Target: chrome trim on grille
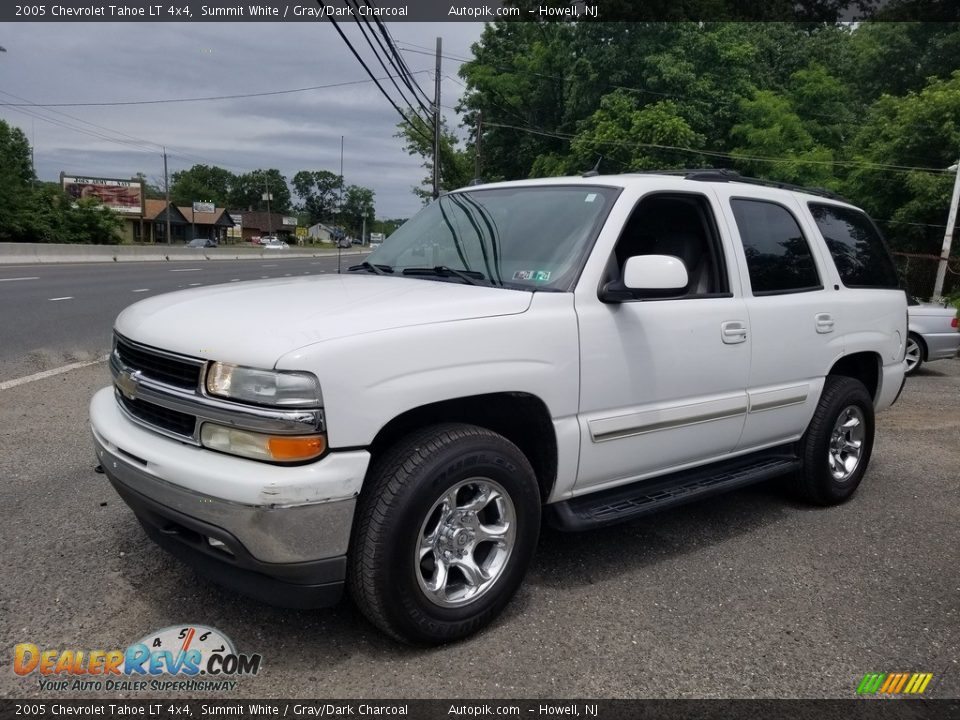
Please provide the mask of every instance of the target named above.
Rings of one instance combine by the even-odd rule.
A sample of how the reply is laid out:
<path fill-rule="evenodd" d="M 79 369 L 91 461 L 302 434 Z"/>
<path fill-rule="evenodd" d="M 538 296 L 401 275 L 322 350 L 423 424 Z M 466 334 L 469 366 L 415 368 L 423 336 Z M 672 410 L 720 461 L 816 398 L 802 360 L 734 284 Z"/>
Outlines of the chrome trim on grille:
<path fill-rule="evenodd" d="M 122 342 L 135 346 L 138 350 L 164 356 L 173 360 L 194 364 L 201 368 L 199 386 L 193 390 L 171 385 L 146 376 L 138 370 L 124 364 L 115 347 L 110 356 L 109 364 L 116 392 L 135 399 L 177 412 L 195 416 L 197 420 L 192 435 L 183 435 L 155 425 L 133 415 L 118 401 L 121 410 L 132 421 L 153 431 L 184 442 L 200 445 L 199 434 L 202 423 L 208 421 L 240 429 L 273 434 L 308 434 L 326 431 L 323 408 L 293 409 L 282 409 L 254 406 L 215 398 L 202 391 L 206 361 L 157 350 L 121 338 Z"/>

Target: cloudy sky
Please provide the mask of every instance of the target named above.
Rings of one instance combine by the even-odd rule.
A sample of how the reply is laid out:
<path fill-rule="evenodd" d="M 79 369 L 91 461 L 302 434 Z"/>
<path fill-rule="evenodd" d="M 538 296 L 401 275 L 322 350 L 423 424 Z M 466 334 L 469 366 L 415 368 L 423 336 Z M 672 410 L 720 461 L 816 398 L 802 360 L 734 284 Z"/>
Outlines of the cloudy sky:
<path fill-rule="evenodd" d="M 299 170 L 339 169 L 340 135 L 345 136 L 344 171 L 346 182 L 375 190 L 378 217 L 410 217 L 421 205 L 410 189 L 425 175 L 419 158 L 407 156 L 401 140 L 393 137 L 399 117 L 371 81 L 351 86 L 244 99 L 121 106 L 37 108 L 0 107 L 0 118 L 22 129 L 34 141 L 36 170 L 42 180 L 57 180 L 60 173 L 126 178 L 142 171 L 150 181 L 162 185 L 163 161 L 159 145 L 167 145 L 170 172 L 199 163 L 216 164 L 237 173 L 275 166 L 289 179 Z M 365 72 L 327 21 L 312 23 L 76 23 L 5 24 L 0 30 L 0 93 L 0 102 L 87 103 L 261 93 L 368 79 Z M 437 35 L 443 38 L 444 55 L 466 57 L 483 30 L 482 23 L 402 23 L 388 24 L 394 39 L 406 49 L 405 60 L 421 84 L 432 97 L 434 58 L 409 46 L 434 47 Z M 341 24 L 378 77 L 385 75 L 353 25 Z M 444 77 L 441 105 L 455 106 L 463 87 Z M 458 61 L 444 58 L 442 72 L 457 78 Z M 460 123 L 454 112 L 446 108 L 446 119 L 454 126 Z"/>

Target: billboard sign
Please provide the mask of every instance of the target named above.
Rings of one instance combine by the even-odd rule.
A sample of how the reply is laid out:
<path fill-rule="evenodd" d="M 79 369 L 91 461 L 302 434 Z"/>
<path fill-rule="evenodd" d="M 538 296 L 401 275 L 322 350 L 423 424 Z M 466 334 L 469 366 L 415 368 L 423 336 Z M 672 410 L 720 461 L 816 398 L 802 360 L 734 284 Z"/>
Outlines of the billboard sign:
<path fill-rule="evenodd" d="M 295 217 L 284 216 L 282 219 L 282 224 L 286 226 L 297 226 L 297 218 Z"/>
<path fill-rule="evenodd" d="M 242 215 L 237 213 L 230 213 L 230 217 L 234 220 L 234 226 L 227 229 L 227 236 L 233 238 L 242 238 Z"/>
<path fill-rule="evenodd" d="M 211 214 L 215 212 L 215 203 L 199 202 L 195 202 L 192 204 L 193 212 L 196 213 L 211 213 Z"/>
<path fill-rule="evenodd" d="M 140 180 L 127 180 L 80 176 L 68 176 L 61 173 L 61 186 L 68 195 L 75 200 L 91 197 L 97 198 L 107 208 L 122 215 L 133 217 L 140 217 L 143 213 L 143 186 Z"/>

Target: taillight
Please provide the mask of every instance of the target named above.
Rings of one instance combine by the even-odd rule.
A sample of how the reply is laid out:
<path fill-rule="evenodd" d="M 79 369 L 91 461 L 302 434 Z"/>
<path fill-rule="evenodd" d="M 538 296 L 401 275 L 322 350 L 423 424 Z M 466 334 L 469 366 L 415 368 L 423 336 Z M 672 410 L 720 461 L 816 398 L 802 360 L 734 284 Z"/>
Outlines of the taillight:
<path fill-rule="evenodd" d="M 954 317 L 951 322 L 951 327 L 954 328 L 958 328 L 958 318 Z"/>

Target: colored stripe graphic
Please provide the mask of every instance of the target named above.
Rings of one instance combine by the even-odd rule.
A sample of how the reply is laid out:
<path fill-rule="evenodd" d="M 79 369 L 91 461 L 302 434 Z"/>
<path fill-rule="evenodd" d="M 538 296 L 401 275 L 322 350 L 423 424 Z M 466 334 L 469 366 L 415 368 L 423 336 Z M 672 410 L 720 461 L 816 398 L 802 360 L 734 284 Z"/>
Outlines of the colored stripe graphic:
<path fill-rule="evenodd" d="M 923 694 L 933 677 L 932 673 L 867 673 L 861 681 L 856 690 L 856 694 Z"/>

